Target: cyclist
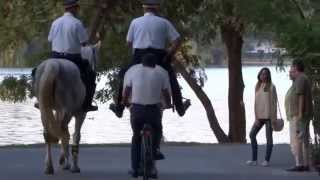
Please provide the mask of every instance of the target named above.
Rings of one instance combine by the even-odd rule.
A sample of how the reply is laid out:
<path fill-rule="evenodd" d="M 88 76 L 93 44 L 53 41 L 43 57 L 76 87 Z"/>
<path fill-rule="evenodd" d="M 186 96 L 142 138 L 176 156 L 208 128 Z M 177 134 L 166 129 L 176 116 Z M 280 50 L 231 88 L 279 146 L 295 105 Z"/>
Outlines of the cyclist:
<path fill-rule="evenodd" d="M 126 72 L 124 82 L 124 87 L 122 105 L 129 106 L 129 100 L 131 97 L 130 110 L 131 115 L 130 117 L 132 130 L 133 130 L 131 153 L 131 163 L 132 169 L 130 173 L 132 177 L 136 177 L 139 175 L 141 147 L 141 138 L 140 133 L 145 123 L 150 124 L 153 129 L 153 153 L 156 154 L 156 151 L 159 147 L 162 135 L 162 127 L 161 120 L 162 116 L 161 105 L 161 100 L 163 97 L 166 106 L 162 108 L 171 108 L 170 87 L 169 77 L 166 70 L 156 64 L 156 56 L 152 54 L 146 54 L 142 59 L 142 63 L 133 66 Z M 157 171 L 155 166 L 152 167 L 151 176 L 157 177 Z"/>

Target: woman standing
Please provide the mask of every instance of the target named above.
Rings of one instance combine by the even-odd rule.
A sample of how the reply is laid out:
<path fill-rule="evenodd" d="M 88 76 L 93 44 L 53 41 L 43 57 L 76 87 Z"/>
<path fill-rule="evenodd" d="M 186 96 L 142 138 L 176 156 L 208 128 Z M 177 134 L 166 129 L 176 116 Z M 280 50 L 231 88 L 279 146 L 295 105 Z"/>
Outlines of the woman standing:
<path fill-rule="evenodd" d="M 247 161 L 247 165 L 253 166 L 257 165 L 257 157 L 258 147 L 256 137 L 261 128 L 265 125 L 266 129 L 267 148 L 265 158 L 261 165 L 264 166 L 268 166 L 269 164 L 273 146 L 272 127 L 272 122 L 276 120 L 277 116 L 277 96 L 276 89 L 271 80 L 271 74 L 269 68 L 263 67 L 258 74 L 258 81 L 255 88 L 255 101 L 254 105 L 255 117 L 255 122 L 250 132 L 250 136 L 252 149 L 252 160 Z"/>

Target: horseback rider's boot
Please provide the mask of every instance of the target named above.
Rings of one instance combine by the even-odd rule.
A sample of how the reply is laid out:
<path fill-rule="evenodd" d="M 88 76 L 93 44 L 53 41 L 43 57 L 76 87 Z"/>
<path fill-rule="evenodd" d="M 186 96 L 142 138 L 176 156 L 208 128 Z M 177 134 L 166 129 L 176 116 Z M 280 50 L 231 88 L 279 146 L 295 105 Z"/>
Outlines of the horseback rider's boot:
<path fill-rule="evenodd" d="M 190 99 L 186 99 L 185 101 L 175 102 L 175 107 L 177 112 L 179 116 L 184 116 L 185 113 L 190 106 L 191 104 Z"/>
<path fill-rule="evenodd" d="M 96 85 L 97 84 L 90 82 L 92 83 L 83 83 L 86 84 L 86 95 L 83 105 L 84 110 L 88 112 L 91 111 L 96 111 L 98 110 L 98 106 L 93 106 L 92 103 L 95 91 Z"/>
<path fill-rule="evenodd" d="M 109 105 L 109 109 L 119 118 L 121 118 L 123 116 L 123 112 L 125 108 L 125 106 L 121 103 L 122 99 L 122 93 L 121 95 L 123 87 L 123 85 L 122 87 L 123 81 L 121 81 L 120 84 L 118 92 L 118 96 L 116 101 L 114 102 L 116 103 L 112 103 Z"/>
<path fill-rule="evenodd" d="M 119 103 L 112 103 L 109 105 L 109 109 L 113 112 L 114 112 L 117 117 L 120 118 L 123 116 L 123 112 L 125 108 L 125 106 Z"/>
<path fill-rule="evenodd" d="M 92 111 L 97 111 L 98 109 L 98 107 L 97 106 L 93 106 L 92 103 L 95 92 L 96 84 L 95 85 L 96 76 L 96 72 L 93 71 L 90 67 L 88 63 L 88 61 L 82 61 L 81 68 L 80 67 L 81 74 L 81 78 L 86 88 L 86 94 L 83 105 L 83 109 L 87 112 Z"/>

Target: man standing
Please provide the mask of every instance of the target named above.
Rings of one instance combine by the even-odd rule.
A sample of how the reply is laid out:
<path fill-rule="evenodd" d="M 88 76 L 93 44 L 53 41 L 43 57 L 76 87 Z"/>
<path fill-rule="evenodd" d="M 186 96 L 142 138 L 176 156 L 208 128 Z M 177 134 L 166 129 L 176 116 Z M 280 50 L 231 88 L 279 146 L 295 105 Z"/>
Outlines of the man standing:
<path fill-rule="evenodd" d="M 293 67 L 291 67 L 289 71 L 289 77 L 292 82 L 292 84 L 288 90 L 285 96 L 285 109 L 287 121 L 289 122 L 289 126 L 290 142 L 291 151 L 294 157 L 295 157 L 296 153 L 296 129 L 296 124 L 293 120 L 293 109 L 292 109 L 295 95 L 294 90 L 294 72 L 295 74 Z"/>
<path fill-rule="evenodd" d="M 190 105 L 190 99 L 183 102 L 180 87 L 178 83 L 176 75 L 170 63 L 171 58 L 175 53 L 177 49 L 181 44 L 180 35 L 176 30 L 172 24 L 166 19 L 158 16 L 160 5 L 160 0 L 144 0 L 143 2 L 144 16 L 135 19 L 131 22 L 127 36 L 127 42 L 129 47 L 133 49 L 133 60 L 132 64 L 128 67 L 120 71 L 120 77 L 119 92 L 116 104 L 111 104 L 110 108 L 118 117 L 122 117 L 124 106 L 120 104 L 122 98 L 121 94 L 122 90 L 122 85 L 123 77 L 128 68 L 133 65 L 141 63 L 142 57 L 147 54 L 151 53 L 155 55 L 156 63 L 165 69 L 169 73 L 173 102 L 177 111 L 180 116 L 183 116 Z M 172 45 L 166 50 L 166 45 L 169 41 Z"/>
<path fill-rule="evenodd" d="M 291 94 L 289 102 L 289 111 L 292 117 L 290 131 L 292 138 L 291 142 L 294 156 L 296 165 L 287 171 L 309 171 L 310 167 L 309 156 L 309 139 L 310 141 L 309 126 L 310 120 L 312 119 L 313 113 L 313 106 L 312 99 L 311 86 L 310 82 L 308 78 L 304 73 L 304 66 L 302 62 L 303 61 L 295 60 L 292 64 L 290 71 L 290 75 L 294 82 L 291 88 Z"/>
<path fill-rule="evenodd" d="M 52 49 L 51 58 L 61 58 L 69 60 L 76 64 L 80 68 L 81 77 L 83 82 L 86 87 L 86 95 L 85 100 L 83 106 L 84 110 L 89 111 L 96 111 L 99 107 L 91 105 L 96 85 L 95 83 L 96 73 L 91 69 L 87 60 L 82 59 L 81 54 L 81 46 L 85 46 L 88 41 L 88 36 L 87 32 L 82 23 L 77 17 L 78 13 L 80 7 L 77 0 L 65 0 L 64 3 L 65 12 L 63 16 L 62 16 L 57 19 L 52 23 L 48 38 L 48 41 L 52 43 Z"/>
<path fill-rule="evenodd" d="M 156 57 L 152 54 L 148 54 L 143 57 L 142 64 L 138 64 L 131 67 L 125 74 L 123 98 L 122 104 L 129 105 L 129 98 L 131 98 L 131 106 L 130 110 L 131 114 L 130 118 L 131 122 L 131 126 L 133 131 L 131 151 L 131 161 L 132 171 L 130 172 L 133 177 L 137 177 L 139 170 L 143 167 L 140 167 L 141 143 L 141 137 L 140 133 L 145 123 L 147 123 L 152 126 L 153 132 L 153 148 L 155 157 L 161 141 L 162 133 L 161 117 L 162 113 L 160 108 L 161 100 L 161 96 L 165 100 L 166 108 L 171 106 L 169 77 L 167 72 L 161 67 L 156 64 Z M 153 177 L 157 177 L 157 172 L 154 165 L 151 175 Z"/>

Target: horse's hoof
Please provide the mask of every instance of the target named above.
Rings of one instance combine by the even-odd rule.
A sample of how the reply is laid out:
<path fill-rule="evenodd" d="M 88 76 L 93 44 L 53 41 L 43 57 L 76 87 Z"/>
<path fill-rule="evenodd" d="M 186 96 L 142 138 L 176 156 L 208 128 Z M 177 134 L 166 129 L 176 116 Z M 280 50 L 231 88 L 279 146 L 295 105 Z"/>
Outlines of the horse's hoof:
<path fill-rule="evenodd" d="M 47 167 L 45 170 L 45 174 L 48 175 L 53 175 L 54 174 L 54 170 L 53 167 Z"/>
<path fill-rule="evenodd" d="M 69 170 L 71 168 L 69 164 L 65 165 L 60 167 L 62 167 L 62 170 Z"/>
<path fill-rule="evenodd" d="M 64 156 L 61 156 L 59 160 L 59 165 L 63 165 L 65 163 L 65 159 Z"/>
<path fill-rule="evenodd" d="M 71 172 L 74 173 L 80 173 L 80 168 L 76 167 L 78 168 L 73 167 L 72 169 L 71 167 Z"/>

